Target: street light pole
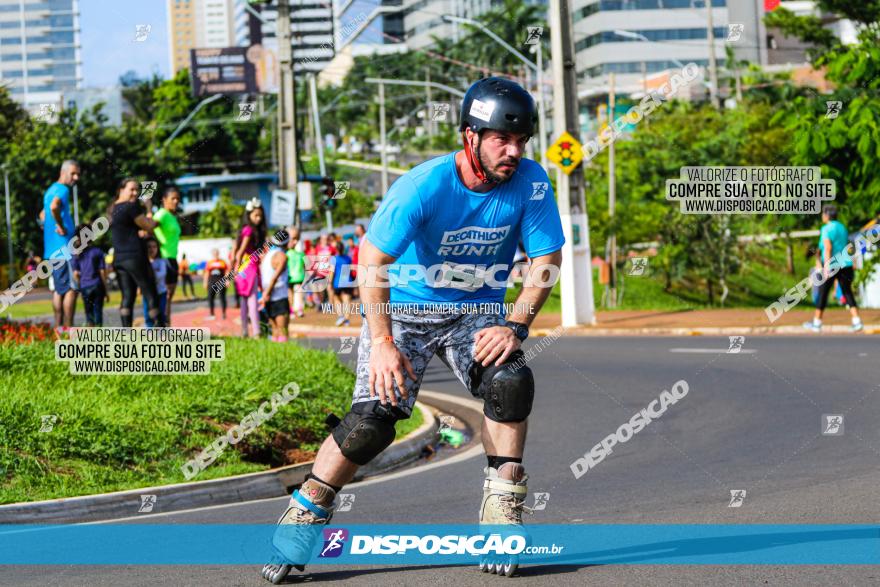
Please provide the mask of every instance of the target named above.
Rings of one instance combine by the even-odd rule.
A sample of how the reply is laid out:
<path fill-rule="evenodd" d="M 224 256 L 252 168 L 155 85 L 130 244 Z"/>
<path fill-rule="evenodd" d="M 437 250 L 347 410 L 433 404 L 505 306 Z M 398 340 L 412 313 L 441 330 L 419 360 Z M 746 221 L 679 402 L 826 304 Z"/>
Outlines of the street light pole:
<path fill-rule="evenodd" d="M 72 189 L 73 194 L 74 206 L 74 222 L 75 226 L 79 226 L 79 212 L 78 189 L 78 185 L 75 184 Z"/>
<path fill-rule="evenodd" d="M 3 165 L 2 168 L 4 173 L 5 195 L 5 209 L 7 232 L 7 241 L 9 268 L 9 283 L 11 283 L 15 276 L 13 257 L 12 228 L 11 225 L 11 206 L 9 182 L 7 165 Z"/>
<path fill-rule="evenodd" d="M 388 169 L 387 156 L 386 133 L 385 104 L 384 84 L 381 80 L 378 86 L 380 126 L 381 146 L 381 196 L 384 197 L 388 189 Z"/>
<path fill-rule="evenodd" d="M 221 94 L 215 94 L 201 101 L 177 127 L 163 144 L 161 148 L 157 150 L 156 154 L 160 155 L 175 138 L 180 134 L 193 118 L 204 106 L 225 97 Z"/>
<path fill-rule="evenodd" d="M 539 146 L 541 157 L 541 164 L 544 169 L 548 171 L 546 136 L 545 108 L 544 101 L 543 68 L 543 52 L 541 40 L 536 44 L 537 60 L 538 110 L 539 120 Z"/>

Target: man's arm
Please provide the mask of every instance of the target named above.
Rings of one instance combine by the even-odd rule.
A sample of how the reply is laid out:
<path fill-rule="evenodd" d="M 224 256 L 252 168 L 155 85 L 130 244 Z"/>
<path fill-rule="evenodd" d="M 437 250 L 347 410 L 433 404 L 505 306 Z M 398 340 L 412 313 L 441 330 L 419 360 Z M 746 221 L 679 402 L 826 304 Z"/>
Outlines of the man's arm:
<path fill-rule="evenodd" d="M 823 253 L 824 257 L 823 261 L 824 273 L 827 278 L 829 271 L 829 266 L 832 258 L 831 249 L 831 241 L 827 238 L 823 238 Z"/>
<path fill-rule="evenodd" d="M 62 207 L 61 199 L 56 196 L 52 200 L 50 204 L 50 210 L 56 225 L 56 231 L 59 235 L 64 236 L 66 235 L 66 231 L 63 225 L 63 221 L 61 213 Z"/>
<path fill-rule="evenodd" d="M 514 310 L 507 318 L 508 321 L 530 325 L 551 292 L 556 279 L 549 280 L 546 272 L 550 271 L 557 276 L 562 257 L 561 250 L 533 258 L 521 291 L 517 298 Z M 486 367 L 493 363 L 497 366 L 503 364 L 511 354 L 520 348 L 521 342 L 514 334 L 513 330 L 506 326 L 493 326 L 478 331 L 474 336 L 475 343 L 474 356 L 476 361 Z M 541 284 L 531 283 L 539 280 Z M 540 274 L 535 270 L 541 268 Z M 545 285 L 541 285 L 546 281 L 550 281 Z"/>
<path fill-rule="evenodd" d="M 529 266 L 528 273 L 532 278 L 526 277 L 523 282 L 523 286 L 516 300 L 513 311 L 506 319 L 510 321 L 521 323 L 530 326 L 539 311 L 548 298 L 557 280 L 553 279 L 551 283 L 540 285 L 532 283 L 537 280 L 542 283 L 547 280 L 549 271 L 558 276 L 562 260 L 562 252 L 559 250 L 549 254 L 533 258 Z M 536 275 L 534 271 L 540 267 L 540 272 Z"/>
<path fill-rule="evenodd" d="M 385 404 L 388 400 L 394 407 L 398 403 L 392 387 L 395 382 L 403 400 L 407 400 L 408 394 L 404 378 L 404 369 L 412 380 L 416 380 L 415 373 L 408 358 L 398 350 L 392 339 L 387 342 L 376 339 L 392 336 L 391 318 L 388 306 L 390 299 L 389 283 L 387 273 L 383 276 L 380 268 L 387 268 L 396 260 L 372 244 L 365 237 L 360 250 L 357 271 L 359 288 L 370 335 L 372 340 L 369 370 L 369 385 L 371 398 L 378 392 L 380 403 Z"/>
<path fill-rule="evenodd" d="M 359 254 L 358 267 L 358 276 L 370 277 L 359 284 L 361 296 L 370 332 L 372 338 L 391 335 L 391 316 L 385 311 L 390 300 L 390 286 L 387 277 L 383 277 L 377 269 L 390 266 L 396 259 L 386 254 L 365 238 Z"/>

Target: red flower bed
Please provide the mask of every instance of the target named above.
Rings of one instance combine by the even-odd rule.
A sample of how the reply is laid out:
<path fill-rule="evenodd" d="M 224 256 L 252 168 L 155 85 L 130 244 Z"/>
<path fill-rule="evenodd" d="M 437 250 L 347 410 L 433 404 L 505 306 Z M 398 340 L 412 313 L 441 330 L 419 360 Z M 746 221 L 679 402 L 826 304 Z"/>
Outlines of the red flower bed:
<path fill-rule="evenodd" d="M 0 344 L 29 344 L 40 341 L 49 340 L 54 340 L 56 336 L 54 331 L 50 324 L 46 323 L 16 322 L 5 319 L 0 319 Z"/>

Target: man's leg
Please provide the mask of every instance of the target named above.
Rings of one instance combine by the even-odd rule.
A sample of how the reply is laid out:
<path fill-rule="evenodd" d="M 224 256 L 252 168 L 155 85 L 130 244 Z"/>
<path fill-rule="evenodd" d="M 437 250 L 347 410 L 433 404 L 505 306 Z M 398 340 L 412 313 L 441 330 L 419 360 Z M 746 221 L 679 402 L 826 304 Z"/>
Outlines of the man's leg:
<path fill-rule="evenodd" d="M 356 373 L 356 382 L 351 409 L 334 427 L 331 435 L 323 442 L 312 470 L 301 487 L 294 492 L 273 539 L 273 544 L 281 559 L 275 559 L 263 567 L 262 576 L 273 583 L 281 581 L 289 572 L 292 566 L 302 570 L 318 537 L 317 529 L 329 522 L 333 515 L 335 495 L 344 485 L 350 482 L 359 466 L 369 463 L 395 440 L 395 421 L 409 416 L 425 369 L 439 343 L 427 337 L 433 332 L 422 325 L 403 325 L 394 320 L 392 327 L 395 343 L 409 359 L 417 376 L 417 381 L 406 381 L 409 400 L 400 402 L 400 411 L 395 412 L 370 398 L 369 379 L 369 364 L 371 341 L 368 325 L 365 319 L 361 332 Z"/>
<path fill-rule="evenodd" d="M 53 293 L 52 301 L 55 325 L 56 328 L 63 326 L 63 296 L 57 293 L 57 291 Z"/>
<path fill-rule="evenodd" d="M 76 306 L 78 290 L 71 289 L 64 295 L 63 300 L 64 326 L 71 327 L 73 324 Z"/>
<path fill-rule="evenodd" d="M 311 472 L 326 483 L 335 486 L 342 487 L 349 483 L 360 466 L 344 457 L 332 435 L 328 435 L 321 446 Z"/>
<path fill-rule="evenodd" d="M 484 415 L 481 430 L 483 446 L 487 457 L 496 457 L 496 461 L 501 460 L 508 462 L 522 462 L 527 431 L 527 420 L 519 422 L 497 422 Z M 501 470 L 502 461 L 499 465 L 499 475 L 510 480 L 514 480 L 512 467 L 505 467 Z M 517 460 L 505 460 L 507 459 L 519 459 Z"/>

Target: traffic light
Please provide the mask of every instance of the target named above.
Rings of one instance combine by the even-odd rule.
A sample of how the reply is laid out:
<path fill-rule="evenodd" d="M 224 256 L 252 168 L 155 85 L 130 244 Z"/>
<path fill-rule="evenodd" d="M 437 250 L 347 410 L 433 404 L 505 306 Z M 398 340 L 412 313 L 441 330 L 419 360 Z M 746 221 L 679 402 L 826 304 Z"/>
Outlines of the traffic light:
<path fill-rule="evenodd" d="M 323 185 L 323 195 L 322 202 L 327 209 L 334 209 L 336 206 L 336 201 L 334 197 L 336 195 L 335 180 L 331 177 L 325 176 L 321 178 L 321 182 Z"/>

